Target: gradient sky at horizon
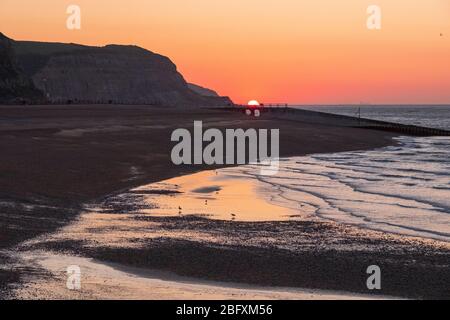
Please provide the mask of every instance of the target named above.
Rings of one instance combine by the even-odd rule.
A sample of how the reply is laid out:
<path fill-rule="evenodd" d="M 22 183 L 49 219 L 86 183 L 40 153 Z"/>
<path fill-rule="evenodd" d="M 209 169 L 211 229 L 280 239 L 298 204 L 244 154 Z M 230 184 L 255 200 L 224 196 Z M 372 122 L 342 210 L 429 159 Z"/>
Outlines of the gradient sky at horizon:
<path fill-rule="evenodd" d="M 307 104 L 350 104 L 364 103 L 397 104 L 420 103 L 450 104 L 450 0 L 347 0 L 341 1 L 327 0 L 122 0 L 0 0 L 0 31 L 13 39 L 80 43 L 89 45 L 124 44 L 135 44 L 170 57 L 188 81 L 215 89 L 221 94 L 231 96 L 237 103 L 255 99 L 265 102 L 283 102 Z M 66 30 L 66 7 L 71 4 L 78 4 L 82 10 L 82 29 L 78 31 Z M 366 28 L 367 6 L 377 4 L 382 8 L 383 18 L 381 31 L 371 31 Z"/>

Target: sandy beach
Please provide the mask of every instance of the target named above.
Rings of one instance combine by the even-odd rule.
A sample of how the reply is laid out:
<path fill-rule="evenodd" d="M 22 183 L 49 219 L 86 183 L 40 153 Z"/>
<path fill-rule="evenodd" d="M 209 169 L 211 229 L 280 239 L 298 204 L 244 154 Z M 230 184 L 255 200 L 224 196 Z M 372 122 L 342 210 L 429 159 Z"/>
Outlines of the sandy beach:
<path fill-rule="evenodd" d="M 218 282 L 201 280 L 194 278 L 182 277 L 172 273 L 125 266 L 121 264 L 107 263 L 87 258 L 72 256 L 52 254 L 44 251 L 37 251 L 32 254 L 27 254 L 24 261 L 48 272 L 51 276 L 42 277 L 30 276 L 27 280 L 27 285 L 15 291 L 14 295 L 23 299 L 33 300 L 37 299 L 54 300 L 66 299 L 77 300 L 107 300 L 113 298 L 119 300 L 364 300 L 375 299 L 369 295 L 353 294 L 345 292 L 318 290 L 306 290 L 284 287 L 267 287 L 226 282 Z M 78 291 L 69 290 L 63 285 L 67 277 L 64 270 L 68 265 L 77 265 L 84 270 L 83 277 L 82 290 Z M 396 299 L 392 297 L 379 297 L 379 299 Z"/>
<path fill-rule="evenodd" d="M 241 185 L 244 195 L 254 198 L 258 213 L 252 216 L 251 205 L 242 204 L 239 210 L 249 214 L 233 217 L 217 199 L 217 207 L 202 215 L 197 212 L 177 213 L 170 209 L 159 215 L 154 214 L 154 201 L 143 201 L 143 197 L 153 195 L 144 186 L 217 168 L 198 166 L 174 166 L 170 160 L 170 133 L 177 128 L 192 128 L 193 120 L 202 120 L 206 126 L 218 128 L 282 128 L 280 135 L 282 157 L 372 149 L 394 144 L 394 134 L 342 125 L 332 116 L 329 120 L 311 121 L 311 113 L 302 121 L 301 112 L 292 119 L 283 120 L 269 114 L 257 119 L 248 117 L 241 113 L 207 109 L 185 110 L 131 106 L 37 106 L 33 107 L 0 107 L 0 144 L 4 152 L 0 168 L 5 174 L 0 177 L 0 221 L 3 268 L 0 272 L 0 290 L 2 297 L 24 299 L 106 299 L 151 299 L 148 289 L 166 299 L 222 298 L 261 299 L 307 299 L 366 298 L 370 293 L 365 285 L 367 265 L 376 264 L 383 266 L 386 286 L 375 294 L 379 297 L 423 298 L 449 298 L 448 286 L 450 249 L 447 242 L 385 233 L 330 221 L 320 221 L 308 215 L 308 207 L 300 213 L 269 207 L 253 186 Z M 75 294 L 64 289 L 63 273 L 68 258 L 90 270 L 87 290 Z M 200 183 L 193 188 L 199 191 L 203 202 L 211 198 L 224 199 L 233 195 L 225 183 L 219 190 Z M 136 295 L 124 295 L 122 286 L 136 289 Z M 157 195 L 170 196 L 171 190 L 162 188 Z M 256 219 L 264 212 L 275 215 L 266 219 Z M 182 285 L 186 280 L 192 284 L 190 291 Z M 113 281 L 112 286 L 102 285 L 98 281 Z"/>

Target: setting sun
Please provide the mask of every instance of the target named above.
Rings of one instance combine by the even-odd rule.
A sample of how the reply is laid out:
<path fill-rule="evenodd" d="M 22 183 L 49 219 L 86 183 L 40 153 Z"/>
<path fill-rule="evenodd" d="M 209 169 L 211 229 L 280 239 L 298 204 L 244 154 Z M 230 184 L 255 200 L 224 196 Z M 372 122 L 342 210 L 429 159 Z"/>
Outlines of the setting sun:
<path fill-rule="evenodd" d="M 252 100 L 248 102 L 248 106 L 260 106 L 260 103 L 256 100 Z"/>

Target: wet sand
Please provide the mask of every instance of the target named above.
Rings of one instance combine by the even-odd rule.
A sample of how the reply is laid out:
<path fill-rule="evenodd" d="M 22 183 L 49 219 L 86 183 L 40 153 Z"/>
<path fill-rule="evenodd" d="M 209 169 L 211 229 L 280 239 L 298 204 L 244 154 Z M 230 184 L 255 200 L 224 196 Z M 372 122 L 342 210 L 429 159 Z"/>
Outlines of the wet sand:
<path fill-rule="evenodd" d="M 28 300 L 39 299 L 54 300 L 69 299 L 73 300 L 84 299 L 95 300 L 102 299 L 133 300 L 283 300 L 362 300 L 373 299 L 373 296 L 347 293 L 316 290 L 302 290 L 294 288 L 272 288 L 234 283 L 204 281 L 192 278 L 178 276 L 169 272 L 165 272 L 128 267 L 119 264 L 99 262 L 93 259 L 37 251 L 32 254 L 27 254 L 24 258 L 24 263 L 34 265 L 49 272 L 48 276 L 40 277 L 29 277 L 26 287 L 22 287 L 15 291 L 14 294 Z M 83 271 L 82 275 L 81 290 L 69 290 L 65 284 L 67 280 L 65 269 L 73 265 L 79 266 Z M 383 297 L 383 299 L 391 299 L 391 297 Z"/>
<path fill-rule="evenodd" d="M 377 233 L 369 234 L 343 226 L 309 221 L 257 222 L 222 221 L 189 216 L 177 217 L 154 217 L 133 213 L 133 202 L 119 204 L 118 214 L 88 212 L 89 217 L 95 217 L 95 224 L 107 222 L 103 233 L 96 228 L 87 228 L 86 236 L 102 235 L 111 241 L 106 245 L 91 246 L 88 239 L 74 239 L 66 229 L 77 225 L 74 221 L 80 213 L 86 212 L 83 205 L 124 190 L 203 170 L 203 166 L 172 166 L 170 159 L 170 135 L 175 128 L 192 128 L 194 120 L 203 120 L 205 126 L 221 128 L 281 128 L 281 156 L 289 156 L 376 148 L 392 144 L 392 134 L 378 131 L 339 126 L 334 118 L 328 123 L 314 123 L 276 119 L 268 115 L 257 120 L 241 114 L 217 110 L 181 110 L 132 106 L 46 106 L 42 107 L 0 107 L 0 145 L 3 151 L 0 169 L 4 174 L 0 176 L 0 205 L 2 212 L 0 219 L 0 247 L 7 250 L 26 240 L 45 235 L 39 242 L 22 244 L 20 250 L 31 251 L 43 249 L 56 253 L 65 252 L 129 266 L 167 271 L 193 278 L 260 285 L 297 287 L 366 293 L 365 283 L 367 262 L 380 261 L 388 266 L 391 287 L 378 294 L 419 297 L 448 297 L 448 291 L 438 279 L 448 279 L 448 249 L 439 245 Z M 17 283 L 19 277 L 24 281 L 29 273 L 41 275 L 39 271 L 31 272 L 25 267 L 0 272 L 0 282 Z M 115 247 L 111 231 L 118 231 L 118 242 L 129 243 L 123 239 L 134 239 L 131 246 Z M 64 237 L 55 239 L 51 232 L 64 226 Z M 110 222 L 125 222 L 111 229 Z M 10 295 L 11 291 L 3 288 L 2 295 Z M 142 231 L 136 238 L 134 227 Z"/>
<path fill-rule="evenodd" d="M 135 201 L 142 196 L 142 203 L 136 206 L 146 207 L 136 211 L 157 217 L 175 217 L 195 215 L 201 217 L 219 220 L 256 222 L 263 221 L 283 221 L 292 219 L 298 214 L 295 210 L 272 204 L 263 199 L 264 192 L 262 188 L 258 191 L 255 184 L 244 176 L 224 174 L 223 170 L 210 170 L 171 179 L 134 189 L 124 197 L 136 196 Z M 270 192 L 264 193 L 270 198 Z"/>
<path fill-rule="evenodd" d="M 64 273 L 68 259 L 77 260 L 79 256 L 98 260 L 95 267 L 88 277 L 89 282 L 102 275 L 111 263 L 118 269 L 141 268 L 134 276 L 148 284 L 148 278 L 141 270 L 158 270 L 175 275 L 189 278 L 197 298 L 233 298 L 234 293 L 245 299 L 269 298 L 303 299 L 350 298 L 384 298 L 388 296 L 407 298 L 448 298 L 450 243 L 378 232 L 333 222 L 327 222 L 311 213 L 307 208 L 295 209 L 281 208 L 282 216 L 267 199 L 255 183 L 244 193 L 233 193 L 236 182 L 240 177 L 221 179 L 224 170 L 197 173 L 133 189 L 90 204 L 76 221 L 55 233 L 39 237 L 20 245 L 13 257 L 32 270 L 37 258 L 39 267 L 31 274 L 44 272 L 50 275 L 43 280 L 39 277 L 31 277 L 24 288 L 13 291 L 13 297 L 22 298 L 33 296 L 44 298 L 73 298 L 74 294 L 65 290 Z M 90 283 L 89 289 L 76 293 L 76 297 L 82 299 L 109 298 L 150 298 L 154 295 L 175 299 L 186 297 L 195 298 L 174 283 L 152 287 L 151 294 L 137 281 L 131 284 L 121 276 L 113 281 L 112 288 Z M 366 289 L 367 269 L 371 265 L 381 266 L 383 273 L 382 290 L 374 292 Z M 264 296 L 251 291 L 246 295 L 225 289 L 225 283 L 237 290 L 235 283 L 266 287 Z M 282 294 L 273 287 L 306 288 L 291 295 Z M 211 285 L 215 288 L 202 291 L 201 280 L 220 282 Z M 134 294 L 115 290 L 126 284 L 133 286 Z M 246 215 L 252 202 L 260 214 Z M 85 260 L 78 260 L 89 273 L 93 266 Z M 174 203 L 183 205 L 183 212 L 179 213 L 171 208 Z M 156 279 L 175 282 L 180 281 L 160 274 Z M 231 216 L 221 211 L 222 204 L 237 215 Z M 335 291 L 323 295 L 318 289 Z M 208 204 L 203 203 L 206 195 L 210 195 Z M 154 273 L 149 279 L 156 280 Z"/>

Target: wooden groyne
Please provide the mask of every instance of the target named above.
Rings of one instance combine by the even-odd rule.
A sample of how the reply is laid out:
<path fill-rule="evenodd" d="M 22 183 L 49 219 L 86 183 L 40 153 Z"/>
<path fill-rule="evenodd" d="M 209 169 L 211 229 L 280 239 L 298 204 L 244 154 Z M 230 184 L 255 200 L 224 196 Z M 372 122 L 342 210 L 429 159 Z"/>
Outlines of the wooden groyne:
<path fill-rule="evenodd" d="M 283 107 L 282 103 L 278 106 L 274 107 L 263 106 L 265 107 L 255 107 L 239 106 L 225 108 L 231 111 L 245 113 L 249 110 L 254 114 L 257 109 L 262 116 L 265 114 L 272 116 L 270 117 L 291 121 L 310 123 L 315 123 L 323 125 L 328 125 L 361 128 L 385 131 L 413 136 L 450 136 L 450 131 L 441 129 L 431 128 L 412 125 L 408 125 L 390 122 L 340 115 L 302 109 L 298 109 L 287 107 Z"/>

